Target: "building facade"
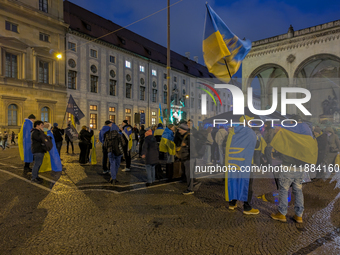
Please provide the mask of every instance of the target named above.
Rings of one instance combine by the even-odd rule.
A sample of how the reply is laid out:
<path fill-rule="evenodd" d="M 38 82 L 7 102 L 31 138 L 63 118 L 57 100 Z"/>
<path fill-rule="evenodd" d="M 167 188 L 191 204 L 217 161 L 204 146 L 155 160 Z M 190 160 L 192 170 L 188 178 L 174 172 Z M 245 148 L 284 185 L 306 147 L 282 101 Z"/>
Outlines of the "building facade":
<path fill-rule="evenodd" d="M 155 43 L 126 29 L 120 29 L 121 27 L 103 18 L 69 2 L 64 2 L 65 20 L 69 25 L 69 29 L 66 38 L 67 51 L 66 56 L 67 79 L 68 95 L 72 95 L 78 105 L 85 115 L 80 124 L 89 126 L 97 132 L 101 129 L 105 121 L 109 119 L 118 124 L 127 119 L 131 125 L 139 124 L 139 121 L 134 119 L 135 113 L 145 113 L 145 126 L 158 124 L 159 107 L 161 103 L 162 112 L 167 106 L 167 89 L 166 48 Z M 201 116 L 201 94 L 205 92 L 199 88 L 206 88 L 202 83 L 207 83 L 213 87 L 213 82 L 206 80 L 213 78 L 205 67 L 188 58 L 171 51 L 170 93 L 172 103 L 177 107 L 182 106 L 183 119 L 193 119 L 195 127 L 206 118 L 231 109 L 231 96 L 229 91 L 225 90 L 218 91 L 224 103 L 222 107 L 215 104 L 212 99 L 208 97 L 208 115 Z"/>
<path fill-rule="evenodd" d="M 61 54 L 61 57 L 65 57 L 65 38 L 67 27 L 63 20 L 63 0 L 57 0 L 52 1 L 42 0 L 23 0 L 19 1 L 7 0 L 0 0 L 0 113 L 0 126 L 1 130 L 13 131 L 18 132 L 22 123 L 30 114 L 34 114 L 37 118 L 45 121 L 62 123 L 67 101 L 67 93 L 65 83 L 65 59 L 57 60 L 57 54 Z"/>

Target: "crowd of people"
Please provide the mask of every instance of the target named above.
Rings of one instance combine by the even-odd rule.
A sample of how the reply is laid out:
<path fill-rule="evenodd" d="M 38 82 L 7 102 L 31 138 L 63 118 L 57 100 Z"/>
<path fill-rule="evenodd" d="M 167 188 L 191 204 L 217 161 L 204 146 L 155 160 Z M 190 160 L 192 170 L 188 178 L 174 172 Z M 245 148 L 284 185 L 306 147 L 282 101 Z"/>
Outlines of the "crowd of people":
<path fill-rule="evenodd" d="M 4 133 L 0 132 L 0 146 L 4 151 L 6 148 L 10 148 L 9 145 L 8 139 L 10 138 L 11 139 L 10 142 L 12 146 L 12 144 L 16 145 L 15 139 L 16 137 L 14 132 L 13 130 L 11 134 L 9 134 L 6 132 L 8 131 L 4 131 Z"/>

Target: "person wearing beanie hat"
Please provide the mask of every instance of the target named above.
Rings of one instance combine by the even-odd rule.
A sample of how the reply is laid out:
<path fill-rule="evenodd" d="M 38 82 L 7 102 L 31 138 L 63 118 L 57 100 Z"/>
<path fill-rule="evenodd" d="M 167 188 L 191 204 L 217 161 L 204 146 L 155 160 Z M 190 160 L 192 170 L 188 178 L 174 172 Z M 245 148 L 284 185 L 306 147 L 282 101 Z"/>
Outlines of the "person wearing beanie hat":
<path fill-rule="evenodd" d="M 30 163 L 34 162 L 33 161 L 33 155 L 31 147 L 31 131 L 33 128 L 33 122 L 35 121 L 36 117 L 32 114 L 30 114 L 23 124 L 18 135 L 18 142 L 19 152 L 21 160 L 25 162 L 24 169 L 24 174 L 27 174 L 28 172 L 32 172 L 32 170 L 30 167 Z"/>
<path fill-rule="evenodd" d="M 61 155 L 60 152 L 61 154 L 61 149 L 63 141 L 64 129 L 60 129 L 59 130 L 58 125 L 59 124 L 55 123 L 54 122 L 52 132 L 54 137 L 58 153 L 59 153 L 59 157 Z"/>
<path fill-rule="evenodd" d="M 102 160 L 102 164 L 103 174 L 107 174 L 111 171 L 109 171 L 110 166 L 108 166 L 108 152 L 106 147 L 105 149 L 104 142 L 105 134 L 109 132 L 112 125 L 112 123 L 110 120 L 106 120 L 104 124 L 105 124 L 100 131 L 99 136 L 99 140 L 102 144 L 102 151 L 103 155 Z"/>
<path fill-rule="evenodd" d="M 131 125 L 129 125 L 127 120 L 124 120 L 122 124 L 123 131 L 122 129 L 122 132 L 124 141 L 125 139 L 125 144 L 123 147 L 124 152 L 124 156 L 126 163 L 126 167 L 123 171 L 127 172 L 130 171 L 131 159 L 131 149 L 133 144 L 132 135 L 132 129 Z"/>

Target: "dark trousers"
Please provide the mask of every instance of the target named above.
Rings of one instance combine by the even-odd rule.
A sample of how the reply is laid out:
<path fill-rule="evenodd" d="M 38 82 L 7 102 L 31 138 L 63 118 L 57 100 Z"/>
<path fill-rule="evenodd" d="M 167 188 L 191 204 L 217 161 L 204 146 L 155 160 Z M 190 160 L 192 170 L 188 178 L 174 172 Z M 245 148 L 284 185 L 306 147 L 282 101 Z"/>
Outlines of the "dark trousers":
<path fill-rule="evenodd" d="M 89 147 L 90 147 L 87 143 L 81 142 L 79 142 L 80 154 L 79 159 L 79 163 L 84 164 L 86 164 L 88 162 L 89 158 Z"/>
<path fill-rule="evenodd" d="M 189 159 L 191 160 L 184 161 L 185 172 L 187 183 L 187 190 L 192 191 L 193 191 L 194 181 L 194 169 L 196 161 L 196 159 Z"/>
<path fill-rule="evenodd" d="M 139 156 L 141 157 L 143 142 L 144 144 L 144 140 L 140 140 L 139 143 Z"/>
<path fill-rule="evenodd" d="M 14 139 L 12 139 L 11 141 L 11 145 L 12 143 L 16 144 Z"/>
<path fill-rule="evenodd" d="M 32 180 L 36 179 L 38 177 L 38 173 L 43 161 L 44 155 L 44 153 L 35 153 L 34 156 L 34 165 L 32 171 Z"/>
<path fill-rule="evenodd" d="M 260 162 L 261 152 L 260 150 L 255 150 L 254 153 L 254 157 L 253 155 L 254 160 L 254 164 L 257 164 L 255 165 L 260 166 Z"/>
<path fill-rule="evenodd" d="M 265 149 L 265 155 L 267 160 L 267 164 L 270 165 L 272 165 L 272 158 L 271 156 L 272 148 L 271 146 L 267 146 Z"/>
<path fill-rule="evenodd" d="M 129 150 L 128 152 L 128 145 L 127 145 L 123 147 L 125 161 L 126 163 L 126 168 L 130 168 L 131 162 L 131 155 Z"/>
<path fill-rule="evenodd" d="M 74 146 L 72 141 L 68 140 L 66 141 L 67 143 L 67 154 L 69 150 L 69 144 L 71 144 L 72 149 L 72 153 L 74 153 Z"/>
<path fill-rule="evenodd" d="M 109 170 L 110 166 L 110 161 L 109 163 L 109 167 L 108 164 L 108 155 L 107 148 L 106 150 L 103 146 L 102 149 L 102 154 L 103 152 L 102 161 L 102 166 L 104 171 L 105 171 Z"/>
<path fill-rule="evenodd" d="M 252 199 L 253 193 L 252 184 L 253 186 L 253 177 L 251 173 L 249 180 L 248 195 L 247 201 L 244 201 L 244 211 L 248 211 L 252 209 L 252 206 L 250 204 Z M 233 206 L 236 205 L 237 200 L 233 200 L 229 202 L 229 205 Z"/>
<path fill-rule="evenodd" d="M 62 141 L 58 141 L 60 142 L 56 142 L 56 146 L 59 156 L 62 155 L 60 154 L 62 145 Z"/>

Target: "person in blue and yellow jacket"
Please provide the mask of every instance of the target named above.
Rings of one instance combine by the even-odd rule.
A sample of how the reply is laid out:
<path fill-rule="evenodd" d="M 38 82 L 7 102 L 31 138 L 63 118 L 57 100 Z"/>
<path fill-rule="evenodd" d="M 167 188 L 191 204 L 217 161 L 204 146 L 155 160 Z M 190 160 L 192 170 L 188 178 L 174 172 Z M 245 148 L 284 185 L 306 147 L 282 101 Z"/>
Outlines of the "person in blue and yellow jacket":
<path fill-rule="evenodd" d="M 121 171 L 126 171 L 126 172 L 130 171 L 131 159 L 131 150 L 133 141 L 132 140 L 132 129 L 131 125 L 129 125 L 127 120 L 124 120 L 122 124 L 122 125 L 123 132 L 122 130 L 123 137 L 124 141 L 125 139 L 125 144 L 123 147 L 124 152 L 124 156 L 126 163 L 126 168 L 123 170 Z"/>
<path fill-rule="evenodd" d="M 24 169 L 25 172 L 32 172 L 32 170 L 30 167 L 30 163 L 34 162 L 33 161 L 33 154 L 31 148 L 31 131 L 33 128 L 33 122 L 35 121 L 36 117 L 32 114 L 28 116 L 28 117 L 24 122 L 22 126 L 18 135 L 18 140 L 19 152 L 21 159 L 21 160 L 25 162 Z"/>

